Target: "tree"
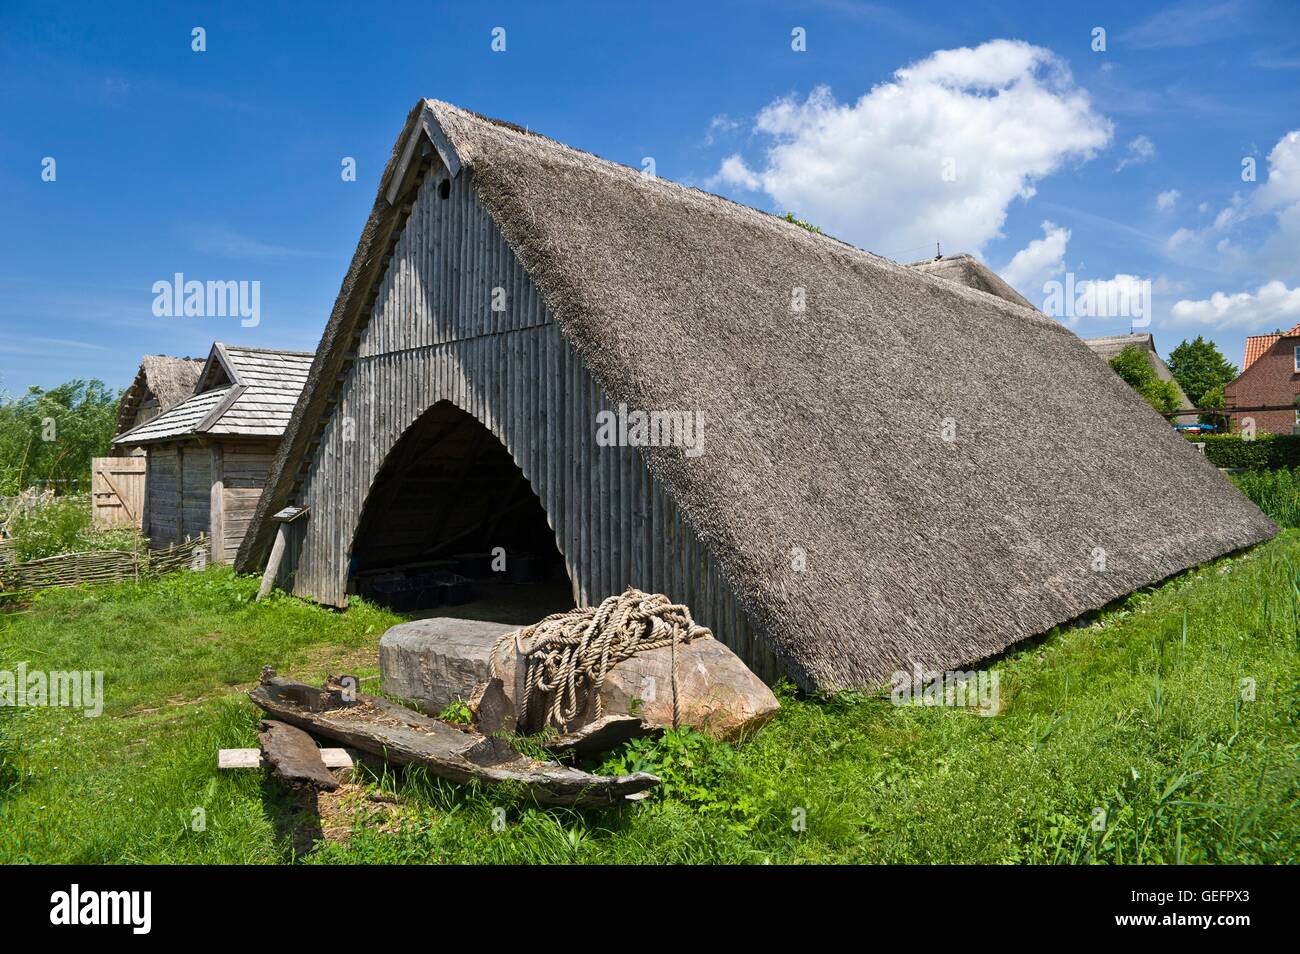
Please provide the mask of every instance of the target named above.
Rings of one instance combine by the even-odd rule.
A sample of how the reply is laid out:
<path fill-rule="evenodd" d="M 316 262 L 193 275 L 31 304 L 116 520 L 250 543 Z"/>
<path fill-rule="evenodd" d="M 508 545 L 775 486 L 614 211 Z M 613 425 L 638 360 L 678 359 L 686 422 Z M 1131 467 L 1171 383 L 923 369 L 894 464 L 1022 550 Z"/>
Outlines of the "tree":
<path fill-rule="evenodd" d="M 1131 344 L 1108 362 L 1114 371 L 1158 411 L 1166 414 L 1176 411 L 1180 404 L 1177 388 L 1173 382 L 1162 380 L 1155 372 L 1145 352 Z"/>
<path fill-rule="evenodd" d="M 33 387 L 20 399 L 0 399 L 0 495 L 12 495 L 27 487 L 49 481 L 55 482 L 55 490 L 89 490 L 91 459 L 106 453 L 116 428 L 116 412 L 119 396 L 97 379 L 87 380 L 76 379 L 49 390 Z"/>
<path fill-rule="evenodd" d="M 1171 352 L 1168 364 L 1173 375 L 1191 402 L 1198 407 L 1206 406 L 1201 402 L 1216 388 L 1221 388 L 1237 377 L 1237 368 L 1227 361 L 1214 342 L 1205 340 L 1202 336 L 1198 336 L 1191 343 L 1185 340 Z"/>
<path fill-rule="evenodd" d="M 1220 384 L 1207 391 L 1198 403 L 1199 407 L 1211 411 L 1224 409 L 1226 404 L 1224 385 Z M 1199 415 L 1200 424 L 1212 425 L 1222 432 L 1228 432 L 1230 421 L 1226 416 L 1220 413 L 1207 413 Z"/>

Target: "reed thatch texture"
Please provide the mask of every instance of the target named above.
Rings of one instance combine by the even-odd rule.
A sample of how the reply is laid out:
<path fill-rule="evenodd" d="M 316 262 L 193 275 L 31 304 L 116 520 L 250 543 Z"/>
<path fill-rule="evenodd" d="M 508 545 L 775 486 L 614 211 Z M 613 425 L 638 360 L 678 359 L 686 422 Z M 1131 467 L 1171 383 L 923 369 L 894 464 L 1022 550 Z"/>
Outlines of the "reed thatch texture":
<path fill-rule="evenodd" d="M 1028 307 L 1035 307 L 1002 278 L 969 253 L 941 257 L 912 263 L 909 267 L 933 276 L 957 282 L 962 285 L 992 294 L 1012 303 Z"/>
<path fill-rule="evenodd" d="M 831 690 L 876 684 L 896 668 L 960 668 L 1192 565 L 1268 538 L 1277 529 L 1064 326 L 1029 307 L 876 256 L 763 213 L 569 149 L 543 137 L 432 100 L 412 112 L 346 279 L 238 565 L 248 571 L 264 558 L 273 528 L 267 516 L 285 505 L 369 295 L 367 269 L 385 253 L 378 241 L 391 214 L 384 199 L 408 134 L 422 127 L 454 175 L 471 174 L 477 192 L 563 329 L 611 400 L 634 408 L 688 410 L 703 416 L 704 454 L 693 459 L 675 448 L 649 448 L 643 455 L 719 563 L 752 620 L 801 685 Z M 806 309 L 791 308 L 801 290 Z"/>
<path fill-rule="evenodd" d="M 199 359 L 161 355 L 145 355 L 142 360 L 136 376 L 131 385 L 124 391 L 119 403 L 117 421 L 119 434 L 134 426 L 141 405 L 152 398 L 157 402 L 159 413 L 164 412 L 188 398 L 193 392 L 204 363 L 203 359 Z"/>

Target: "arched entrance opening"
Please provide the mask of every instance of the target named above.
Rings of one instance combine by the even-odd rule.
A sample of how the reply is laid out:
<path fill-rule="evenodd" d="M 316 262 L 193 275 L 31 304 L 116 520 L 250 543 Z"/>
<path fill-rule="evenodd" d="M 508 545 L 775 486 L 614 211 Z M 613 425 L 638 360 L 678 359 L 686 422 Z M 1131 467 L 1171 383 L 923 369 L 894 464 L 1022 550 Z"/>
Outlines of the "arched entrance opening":
<path fill-rule="evenodd" d="M 347 590 L 413 616 L 451 616 L 528 623 L 573 606 L 572 591 L 554 535 L 538 497 L 504 445 L 477 419 L 445 400 L 431 407 L 392 447 L 368 494 L 351 547 Z"/>

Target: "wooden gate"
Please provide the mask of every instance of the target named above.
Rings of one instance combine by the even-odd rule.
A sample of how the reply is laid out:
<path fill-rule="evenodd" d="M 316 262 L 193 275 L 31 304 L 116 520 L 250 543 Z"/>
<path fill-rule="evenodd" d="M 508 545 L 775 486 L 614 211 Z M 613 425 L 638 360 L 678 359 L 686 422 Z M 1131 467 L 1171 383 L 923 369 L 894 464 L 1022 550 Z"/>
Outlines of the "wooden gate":
<path fill-rule="evenodd" d="M 96 458 L 92 460 L 92 482 L 93 524 L 96 529 L 119 527 L 132 527 L 141 528 L 145 497 L 146 457 L 141 456 Z"/>

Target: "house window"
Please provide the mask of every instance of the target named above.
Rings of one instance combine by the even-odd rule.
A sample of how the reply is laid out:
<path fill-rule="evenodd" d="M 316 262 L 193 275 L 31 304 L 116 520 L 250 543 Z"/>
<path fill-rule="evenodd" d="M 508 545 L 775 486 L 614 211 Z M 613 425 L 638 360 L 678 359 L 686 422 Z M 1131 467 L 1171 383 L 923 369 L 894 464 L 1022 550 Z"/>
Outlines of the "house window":
<path fill-rule="evenodd" d="M 1296 346 L 1294 349 L 1294 370 L 1298 373 L 1300 373 L 1300 346 Z"/>

